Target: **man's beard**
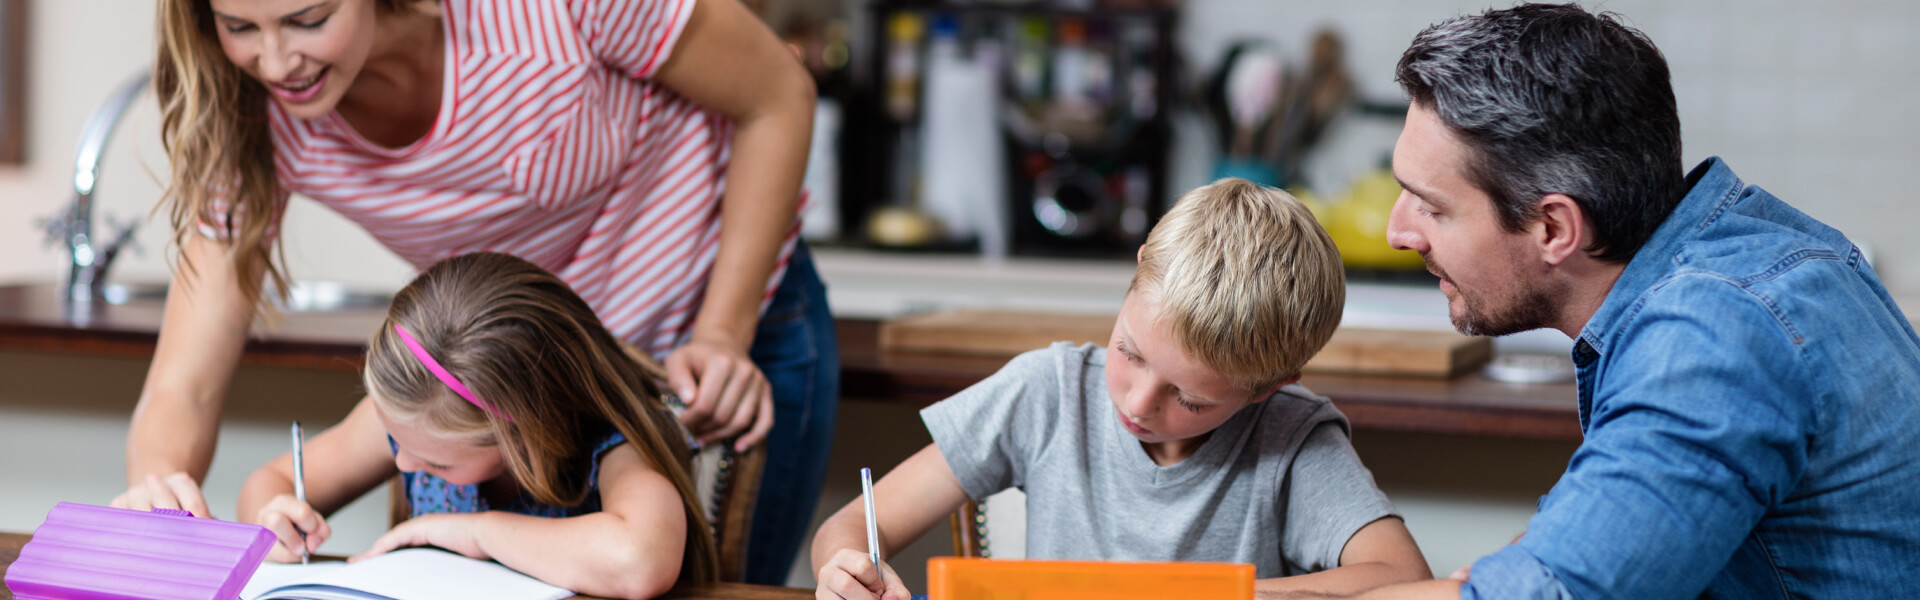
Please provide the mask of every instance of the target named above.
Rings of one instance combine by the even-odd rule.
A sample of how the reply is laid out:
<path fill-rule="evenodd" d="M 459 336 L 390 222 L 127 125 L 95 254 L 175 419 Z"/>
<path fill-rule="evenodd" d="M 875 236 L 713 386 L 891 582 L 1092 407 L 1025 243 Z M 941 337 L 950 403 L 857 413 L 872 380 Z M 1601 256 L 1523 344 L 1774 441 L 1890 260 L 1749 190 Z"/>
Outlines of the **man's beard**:
<path fill-rule="evenodd" d="M 1549 327 L 1555 317 L 1555 310 L 1551 296 L 1538 288 L 1527 287 L 1514 294 L 1503 312 L 1486 312 L 1493 303 L 1470 297 L 1466 289 L 1454 283 L 1457 299 L 1463 306 L 1462 314 L 1456 316 L 1449 309 L 1450 321 L 1461 334 L 1476 336 L 1500 336 Z M 1430 273 L 1453 282 L 1438 265 L 1423 255 Z"/>

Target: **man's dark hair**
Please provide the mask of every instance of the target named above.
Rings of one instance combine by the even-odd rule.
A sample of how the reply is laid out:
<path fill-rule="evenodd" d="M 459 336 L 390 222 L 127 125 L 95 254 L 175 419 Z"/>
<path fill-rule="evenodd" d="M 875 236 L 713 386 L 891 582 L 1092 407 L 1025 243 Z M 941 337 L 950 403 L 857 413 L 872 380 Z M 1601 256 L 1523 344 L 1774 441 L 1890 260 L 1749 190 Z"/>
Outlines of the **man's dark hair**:
<path fill-rule="evenodd" d="M 1651 40 L 1610 13 L 1592 14 L 1574 5 L 1529 4 L 1439 22 L 1418 34 L 1397 65 L 1396 79 L 1416 104 L 1431 110 L 1469 148 L 1465 177 L 1491 196 L 1503 228 L 1516 233 L 1537 217 L 1537 200 L 1555 192 L 1571 197 L 1590 217 L 1596 235 L 1586 250 L 1601 260 L 1626 263 L 1642 247 L 1684 195 L 1679 119 L 1666 62 Z"/>

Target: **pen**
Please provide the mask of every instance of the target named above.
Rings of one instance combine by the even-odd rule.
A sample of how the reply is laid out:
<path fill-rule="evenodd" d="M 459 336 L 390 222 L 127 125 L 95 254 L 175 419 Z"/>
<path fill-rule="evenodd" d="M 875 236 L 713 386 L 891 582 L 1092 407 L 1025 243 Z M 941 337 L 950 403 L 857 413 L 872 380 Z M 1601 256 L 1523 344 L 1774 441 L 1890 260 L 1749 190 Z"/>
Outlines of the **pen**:
<path fill-rule="evenodd" d="M 303 454 L 303 438 L 301 425 L 298 421 L 294 421 L 291 426 L 292 458 L 296 499 L 302 504 L 306 504 L 306 495 L 304 483 Z M 301 551 L 301 558 L 302 564 L 309 564 L 310 556 L 306 543 L 306 535 L 305 531 L 299 531 L 302 540 Z"/>
<path fill-rule="evenodd" d="M 881 567 L 875 514 L 870 469 L 863 467 L 861 471 L 861 479 L 865 509 L 865 520 L 867 540 L 870 558 L 873 563 L 877 574 L 880 574 L 884 582 L 884 573 Z"/>

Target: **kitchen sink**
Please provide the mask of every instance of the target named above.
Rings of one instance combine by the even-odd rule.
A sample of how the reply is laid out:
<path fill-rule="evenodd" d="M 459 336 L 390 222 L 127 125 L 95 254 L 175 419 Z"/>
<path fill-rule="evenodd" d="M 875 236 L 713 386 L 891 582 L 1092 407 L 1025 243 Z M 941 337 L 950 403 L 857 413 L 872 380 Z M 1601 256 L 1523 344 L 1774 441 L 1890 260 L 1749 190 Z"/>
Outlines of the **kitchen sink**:
<path fill-rule="evenodd" d="M 298 281 L 291 284 L 287 299 L 271 295 L 269 299 L 284 313 L 311 313 L 385 310 L 392 298 L 391 293 L 354 289 L 336 282 L 318 281 Z M 157 304 L 164 302 L 169 284 L 155 283 L 118 283 L 105 285 L 100 295 L 108 304 L 121 305 L 152 303 Z"/>

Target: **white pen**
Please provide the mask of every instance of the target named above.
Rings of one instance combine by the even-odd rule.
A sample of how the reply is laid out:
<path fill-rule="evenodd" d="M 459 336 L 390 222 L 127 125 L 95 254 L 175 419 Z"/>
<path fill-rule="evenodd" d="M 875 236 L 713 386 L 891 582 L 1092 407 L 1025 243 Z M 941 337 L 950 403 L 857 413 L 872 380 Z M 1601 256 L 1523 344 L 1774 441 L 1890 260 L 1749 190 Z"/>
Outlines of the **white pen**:
<path fill-rule="evenodd" d="M 304 483 L 303 454 L 303 437 L 301 425 L 298 421 L 294 421 L 291 426 L 293 476 L 296 498 L 302 505 L 306 504 L 306 495 Z M 299 531 L 302 542 L 301 547 L 301 558 L 302 564 L 309 564 L 310 556 L 306 543 L 306 535 L 305 531 Z"/>
<path fill-rule="evenodd" d="M 865 508 L 865 520 L 867 540 L 870 557 L 877 574 L 880 574 L 884 582 L 884 572 L 881 567 L 880 552 L 878 542 L 870 469 L 863 467 L 861 471 L 861 479 Z"/>

